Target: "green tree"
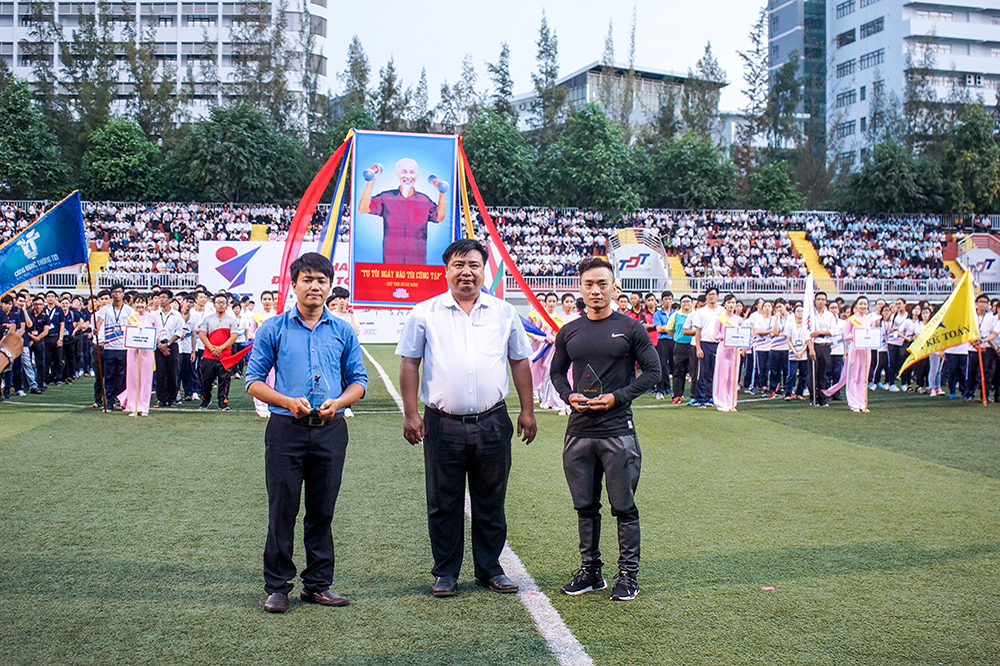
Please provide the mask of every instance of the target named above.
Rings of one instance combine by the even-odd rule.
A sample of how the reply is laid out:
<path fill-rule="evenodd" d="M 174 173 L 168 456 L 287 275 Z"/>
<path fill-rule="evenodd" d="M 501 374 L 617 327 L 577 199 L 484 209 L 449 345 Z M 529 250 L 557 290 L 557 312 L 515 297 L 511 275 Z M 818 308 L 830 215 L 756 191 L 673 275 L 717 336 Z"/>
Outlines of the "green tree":
<path fill-rule="evenodd" d="M 79 13 L 79 29 L 73 31 L 71 40 L 60 42 L 60 56 L 64 74 L 62 78 L 75 119 L 75 141 L 71 148 L 72 162 L 77 163 L 86 147 L 86 140 L 92 132 L 104 126 L 111 117 L 111 106 L 118 96 L 118 80 L 115 29 L 115 19 L 119 18 L 126 24 L 135 22 L 128 4 L 111 4 L 105 0 L 97 3 L 97 14 Z"/>
<path fill-rule="evenodd" d="M 751 188 L 749 178 L 756 168 L 759 151 L 756 146 L 757 140 L 765 135 L 767 127 L 767 107 L 769 96 L 769 60 L 767 35 L 768 17 L 767 7 L 763 6 L 759 12 L 758 17 L 749 34 L 751 46 L 748 50 L 737 52 L 743 64 L 743 79 L 745 86 L 742 90 L 747 102 L 742 111 L 744 117 L 736 131 L 735 144 L 733 148 L 733 160 L 738 172 L 740 193 L 744 198 L 748 196 Z"/>
<path fill-rule="evenodd" d="M 426 69 L 422 68 L 420 78 L 415 91 L 410 100 L 410 104 L 408 108 L 408 124 L 410 131 L 421 133 L 430 133 L 433 119 L 433 112 L 429 110 L 429 95 Z"/>
<path fill-rule="evenodd" d="M 368 88 L 370 76 L 370 68 L 367 56 L 358 37 L 354 35 L 348 49 L 347 67 L 339 76 L 345 86 L 345 91 L 341 100 L 342 107 L 346 110 L 352 109 L 356 107 L 367 108 L 369 103 L 369 93 Z"/>
<path fill-rule="evenodd" d="M 159 200 L 163 195 L 161 172 L 159 161 L 160 149 L 156 144 L 148 140 L 144 131 L 137 123 L 121 119 L 111 119 L 106 126 L 93 132 L 88 139 L 88 147 L 83 157 L 82 173 L 87 189 L 87 196 L 99 200 L 146 201 Z"/>
<path fill-rule="evenodd" d="M 335 151 L 344 141 L 348 132 L 352 128 L 358 130 L 379 130 L 378 126 L 367 109 L 356 106 L 337 117 L 328 136 L 324 154 L 324 159 Z"/>
<path fill-rule="evenodd" d="M 397 75 L 392 56 L 386 66 L 380 70 L 380 82 L 374 98 L 374 119 L 379 130 L 398 131 L 405 129 L 406 125 L 406 110 L 409 104 L 409 91 L 404 91 L 402 82 Z"/>
<path fill-rule="evenodd" d="M 612 121 L 596 103 L 592 102 L 572 112 L 567 120 L 565 132 L 545 152 L 542 159 L 542 178 L 548 198 L 547 205 L 590 207 L 597 208 L 612 216 L 635 210 L 641 203 L 640 195 L 630 183 L 634 177 L 631 151 L 622 139 L 621 127 Z"/>
<path fill-rule="evenodd" d="M 262 110 L 272 125 L 280 130 L 300 130 L 301 119 L 296 98 L 290 89 L 284 72 L 296 70 L 295 60 L 303 58 L 302 54 L 295 54 L 287 36 L 288 17 L 286 0 L 281 0 L 272 15 L 272 4 L 267 0 L 247 0 L 236 5 L 240 11 L 233 16 L 233 29 L 231 33 L 234 92 L 241 100 Z M 299 62 L 303 67 L 307 62 Z"/>
<path fill-rule="evenodd" d="M 535 156 L 530 146 L 516 127 L 505 115 L 492 108 L 485 110 L 474 117 L 463 135 L 463 145 L 480 190 L 487 205 L 517 206 L 530 205 L 536 202 L 537 187 Z"/>
<path fill-rule="evenodd" d="M 799 146 L 802 136 L 796 114 L 802 99 L 802 82 L 798 75 L 800 59 L 797 52 L 793 51 L 787 60 L 773 76 L 766 110 L 768 143 L 772 154 L 784 148 Z"/>
<path fill-rule="evenodd" d="M 846 186 L 841 191 L 841 204 L 845 209 L 858 214 L 898 213 L 914 211 L 921 207 L 921 194 L 916 175 L 914 154 L 907 147 L 895 141 L 888 141 L 875 146 L 860 170 L 849 175 Z"/>
<path fill-rule="evenodd" d="M 801 210 L 805 204 L 793 181 L 786 162 L 762 164 L 750 177 L 751 191 L 746 204 L 751 208 L 765 210 L 781 215 L 786 215 L 795 210 Z"/>
<path fill-rule="evenodd" d="M 156 52 L 155 28 L 151 27 L 141 37 L 137 34 L 135 22 L 125 24 L 122 47 L 126 57 L 129 79 L 132 84 L 132 91 L 126 102 L 129 114 L 142 129 L 146 137 L 154 141 L 162 140 L 175 131 L 182 107 L 188 99 L 178 84 L 176 63 L 172 60 L 160 62 Z"/>
<path fill-rule="evenodd" d="M 718 128 L 719 122 L 718 104 L 721 95 L 720 91 L 727 75 L 713 55 L 710 42 L 706 46 L 703 56 L 698 60 L 694 69 L 688 71 L 688 81 L 685 87 L 681 112 L 687 130 L 704 139 L 711 139 L 714 131 Z"/>
<path fill-rule="evenodd" d="M 42 112 L 32 101 L 32 95 L 26 81 L 11 77 L 0 93 L 0 192 L 5 199 L 23 199 L 56 198 L 64 194 L 67 173 L 58 149 L 56 136 L 46 125 Z"/>
<path fill-rule="evenodd" d="M 291 136 L 280 133 L 270 125 L 264 112 L 241 101 L 230 105 L 211 108 L 209 119 L 193 125 L 184 140 L 167 154 L 166 169 L 177 189 L 175 196 L 181 199 L 233 202 L 260 201 L 291 201 L 300 197 L 307 176 L 303 173 L 304 153 L 300 144 Z"/>
<path fill-rule="evenodd" d="M 1000 148 L 995 140 L 996 124 L 987 110 L 980 104 L 967 106 L 954 130 L 950 134 L 945 147 L 944 172 L 951 184 L 952 211 L 960 214 L 983 213 L 988 211 L 1000 193 Z"/>
<path fill-rule="evenodd" d="M 447 133 L 458 133 L 462 132 L 470 120 L 482 107 L 484 103 L 483 96 L 476 90 L 477 76 L 471 54 L 466 54 L 463 59 L 462 74 L 458 82 L 451 86 L 445 82 L 442 86 L 440 95 L 441 99 L 438 108 L 441 114 L 441 121 Z"/>
<path fill-rule="evenodd" d="M 492 97 L 492 107 L 495 112 L 510 123 L 516 125 L 519 114 L 512 104 L 513 90 L 513 81 L 511 77 L 509 63 L 510 53 L 508 44 L 503 41 L 500 55 L 496 64 L 487 64 L 487 69 L 494 85 L 494 91 Z"/>
<path fill-rule="evenodd" d="M 558 39 L 554 31 L 550 31 L 543 11 L 537 44 L 538 50 L 536 56 L 538 64 L 538 72 L 531 75 L 536 98 L 532 106 L 534 116 L 532 125 L 538 130 L 537 137 L 539 145 L 543 147 L 547 146 L 554 140 L 559 126 L 563 120 L 568 92 L 565 88 L 556 85 L 559 71 L 558 56 Z"/>
<path fill-rule="evenodd" d="M 732 162 L 723 156 L 708 139 L 701 138 L 691 132 L 687 132 L 676 141 L 662 147 L 654 162 L 650 204 L 658 207 L 695 209 L 724 207 L 733 204 L 736 194 L 735 168 Z"/>

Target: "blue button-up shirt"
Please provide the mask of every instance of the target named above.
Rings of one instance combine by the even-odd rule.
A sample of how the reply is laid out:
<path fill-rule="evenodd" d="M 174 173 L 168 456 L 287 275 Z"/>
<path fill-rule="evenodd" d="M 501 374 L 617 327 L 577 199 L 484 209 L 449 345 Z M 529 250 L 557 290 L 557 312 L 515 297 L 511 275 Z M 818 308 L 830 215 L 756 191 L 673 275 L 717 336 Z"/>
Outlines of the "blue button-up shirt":
<path fill-rule="evenodd" d="M 671 312 L 666 312 L 660 307 L 653 315 L 653 323 L 657 326 L 667 326 Z M 673 339 L 671 332 L 658 332 L 658 340 Z"/>
<path fill-rule="evenodd" d="M 245 378 L 247 388 L 255 381 L 265 381 L 271 368 L 275 369 L 275 390 L 284 395 L 295 398 L 306 396 L 307 383 L 316 375 L 322 376 L 327 386 L 327 398 L 338 398 L 346 386 L 355 383 L 367 388 L 368 376 L 363 361 L 359 341 L 348 323 L 332 316 L 325 307 L 316 327 L 312 330 L 302 322 L 297 307 L 293 306 L 290 310 L 265 321 L 257 331 Z M 286 408 L 270 405 L 270 411 L 277 414 L 292 415 Z"/>

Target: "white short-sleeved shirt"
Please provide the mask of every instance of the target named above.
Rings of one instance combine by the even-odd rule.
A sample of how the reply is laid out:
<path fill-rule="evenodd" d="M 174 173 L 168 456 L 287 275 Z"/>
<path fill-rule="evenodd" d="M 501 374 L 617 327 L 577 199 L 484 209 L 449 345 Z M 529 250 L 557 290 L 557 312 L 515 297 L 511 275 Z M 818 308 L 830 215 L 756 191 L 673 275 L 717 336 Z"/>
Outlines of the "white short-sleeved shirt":
<path fill-rule="evenodd" d="M 449 291 L 416 305 L 407 317 L 395 353 L 403 357 L 424 359 L 419 399 L 426 405 L 451 414 L 473 414 L 485 411 L 504 399 L 509 393 L 507 359 L 521 360 L 530 357 L 531 348 L 519 316 L 513 306 L 489 294 L 480 293 L 470 314 L 465 314 Z"/>
<path fill-rule="evenodd" d="M 788 341 L 788 359 L 795 360 L 795 354 L 800 353 L 807 344 L 810 338 L 810 332 L 804 320 L 800 326 L 796 325 L 793 316 L 786 324 L 784 331 Z M 805 360 L 807 356 L 802 356 L 799 360 Z"/>
<path fill-rule="evenodd" d="M 760 311 L 756 311 L 748 318 L 747 323 L 755 329 L 769 331 L 763 335 L 754 336 L 758 339 L 754 349 L 760 352 L 766 352 L 771 350 L 771 337 L 770 332 L 774 316 L 764 317 Z"/>
<path fill-rule="evenodd" d="M 814 331 L 828 331 L 833 332 L 834 325 L 837 318 L 827 309 L 821 314 L 817 313 L 814 315 L 812 329 Z M 826 344 L 831 343 L 831 336 L 818 336 L 813 338 L 813 342 L 819 344 Z"/>
<path fill-rule="evenodd" d="M 184 321 L 179 312 L 172 310 L 168 313 L 164 313 L 161 309 L 157 309 L 152 313 L 156 323 L 158 341 L 167 340 L 168 342 L 176 335 L 180 339 L 183 335 Z"/>
<path fill-rule="evenodd" d="M 845 320 L 836 317 L 830 330 L 832 334 L 831 341 L 831 356 L 843 356 L 845 352 L 845 348 L 843 335 L 845 328 Z"/>
<path fill-rule="evenodd" d="M 725 313 L 725 308 L 718 304 L 714 310 L 706 305 L 694 312 L 686 324 L 686 328 L 697 329 L 701 329 L 701 342 L 713 343 L 720 341 L 716 338 L 715 331 L 715 324 L 719 317 Z"/>
<path fill-rule="evenodd" d="M 790 315 L 781 316 L 775 315 L 771 321 L 776 321 L 778 327 L 778 331 L 777 335 L 771 338 L 771 351 L 788 351 L 789 347 L 785 330 L 789 321 L 794 322 L 794 317 Z"/>
<path fill-rule="evenodd" d="M 125 328 L 131 315 L 135 314 L 135 310 L 130 306 L 123 303 L 121 308 L 116 308 L 113 303 L 108 303 L 96 312 L 96 319 L 103 319 L 102 328 L 98 333 L 99 339 L 108 350 L 125 350 Z"/>

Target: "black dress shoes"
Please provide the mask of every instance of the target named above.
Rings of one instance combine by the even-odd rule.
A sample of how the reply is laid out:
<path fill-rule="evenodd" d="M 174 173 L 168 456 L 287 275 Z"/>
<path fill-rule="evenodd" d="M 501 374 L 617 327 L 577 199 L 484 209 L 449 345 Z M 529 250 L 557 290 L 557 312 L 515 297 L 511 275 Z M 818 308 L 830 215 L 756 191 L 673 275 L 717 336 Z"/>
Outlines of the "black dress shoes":
<path fill-rule="evenodd" d="M 315 603 L 326 606 L 337 607 L 347 606 L 351 602 L 346 598 L 336 594 L 329 590 L 322 592 L 312 592 L 304 589 L 300 594 L 301 601 Z"/>
<path fill-rule="evenodd" d="M 485 579 L 475 578 L 475 584 L 486 587 L 495 592 L 503 594 L 510 594 L 519 592 L 519 587 L 503 574 L 501 574 Z"/>
<path fill-rule="evenodd" d="M 456 595 L 457 585 L 457 578 L 453 576 L 440 576 L 436 577 L 431 589 L 432 595 L 436 597 L 449 597 Z"/>
<path fill-rule="evenodd" d="M 283 613 L 287 610 L 288 604 L 288 595 L 283 593 L 273 593 L 268 596 L 263 607 L 266 612 L 273 613 Z"/>

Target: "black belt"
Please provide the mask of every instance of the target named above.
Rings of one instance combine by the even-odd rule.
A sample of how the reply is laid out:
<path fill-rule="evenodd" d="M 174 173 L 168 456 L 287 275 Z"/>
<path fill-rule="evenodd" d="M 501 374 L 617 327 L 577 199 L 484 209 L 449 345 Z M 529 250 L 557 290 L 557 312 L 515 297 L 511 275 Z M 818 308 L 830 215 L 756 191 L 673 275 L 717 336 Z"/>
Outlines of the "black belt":
<path fill-rule="evenodd" d="M 336 413 L 331 419 L 325 419 L 317 415 L 312 415 L 300 418 L 293 418 L 296 424 L 303 425 L 310 427 L 321 427 L 344 418 L 342 413 Z"/>
<path fill-rule="evenodd" d="M 814 342 L 814 346 L 830 346 L 831 343 L 829 342 Z"/>
<path fill-rule="evenodd" d="M 489 415 L 495 412 L 506 408 L 505 402 L 502 400 L 492 407 L 480 413 L 460 415 L 461 414 L 451 414 L 427 405 L 426 404 L 425 408 L 443 417 L 460 421 L 467 424 L 472 424 L 477 423 Z"/>

